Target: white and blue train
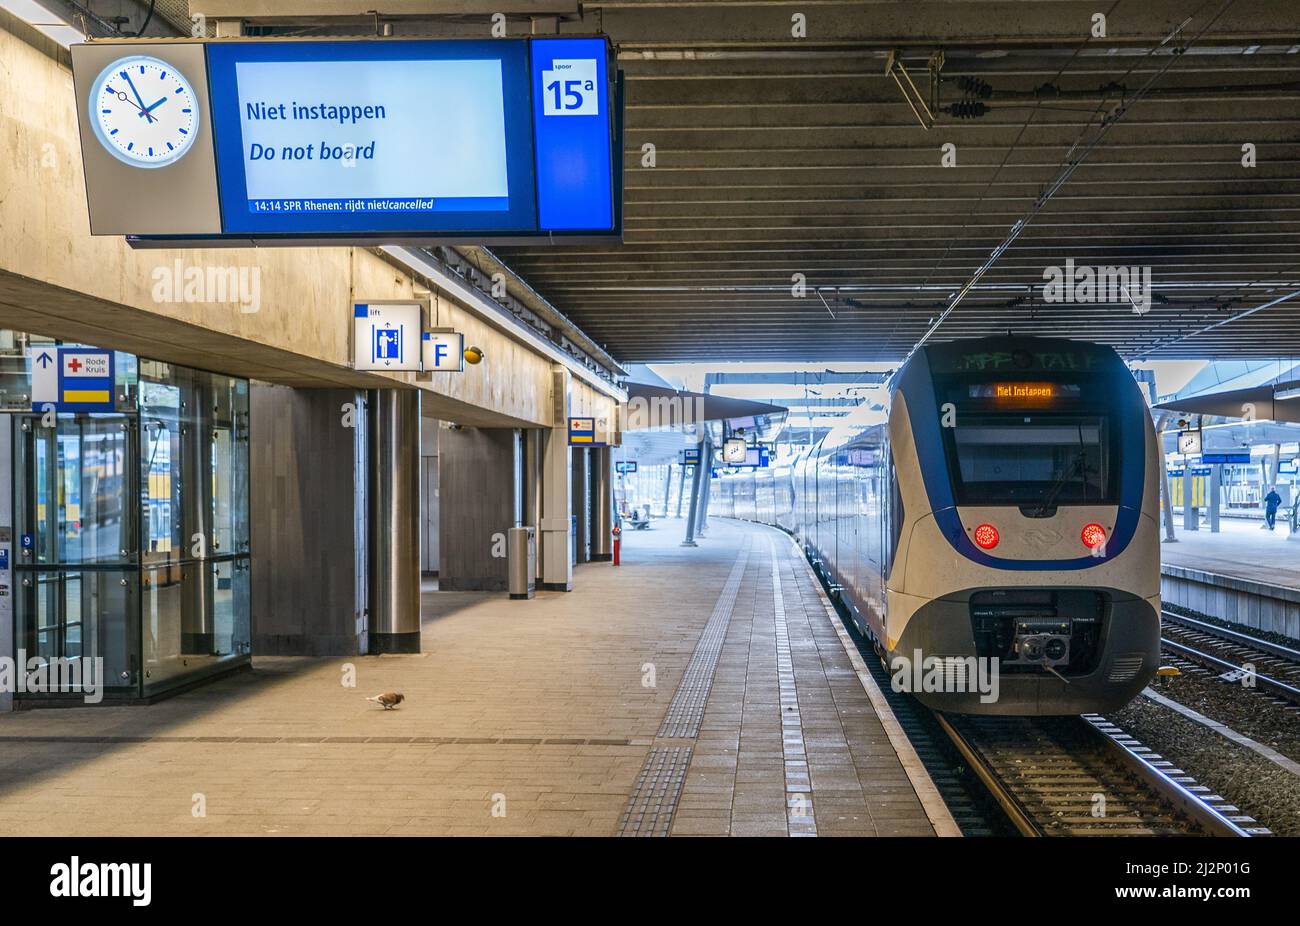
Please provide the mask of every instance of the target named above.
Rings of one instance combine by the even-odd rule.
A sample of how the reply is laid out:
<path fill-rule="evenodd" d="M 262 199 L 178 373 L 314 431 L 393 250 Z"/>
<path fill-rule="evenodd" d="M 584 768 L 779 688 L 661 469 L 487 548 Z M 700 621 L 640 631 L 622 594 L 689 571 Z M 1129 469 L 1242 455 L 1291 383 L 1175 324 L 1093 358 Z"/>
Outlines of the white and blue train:
<path fill-rule="evenodd" d="M 1113 710 L 1135 697 L 1149 681 L 1159 665 L 1159 456 L 1151 416 L 1134 377 L 1112 348 L 1080 342 L 1010 336 L 926 345 L 915 353 L 890 380 L 887 421 L 845 423 L 789 465 L 720 477 L 715 489 L 714 513 L 778 525 L 793 534 L 883 658 L 895 670 L 920 658 L 943 682 L 913 691 L 926 705 L 953 712 L 1020 715 L 1061 715 Z M 996 698 L 957 677 L 982 660 L 996 666 Z"/>

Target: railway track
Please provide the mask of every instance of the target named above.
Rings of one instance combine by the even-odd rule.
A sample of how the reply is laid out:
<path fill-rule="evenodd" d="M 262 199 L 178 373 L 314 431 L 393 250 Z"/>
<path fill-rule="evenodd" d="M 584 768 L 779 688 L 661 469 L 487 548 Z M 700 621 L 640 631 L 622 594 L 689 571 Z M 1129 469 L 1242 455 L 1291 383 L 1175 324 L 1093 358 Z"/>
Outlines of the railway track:
<path fill-rule="evenodd" d="M 1168 611 L 1162 611 L 1162 646 L 1171 654 L 1220 673 L 1236 673 L 1235 682 L 1248 674 L 1247 666 L 1251 667 L 1255 690 L 1273 695 L 1300 706 L 1300 651 L 1276 643 Z"/>
<path fill-rule="evenodd" d="M 1268 832 L 1220 798 L 1100 716 L 1036 718 L 1026 717 L 982 717 L 940 714 L 937 721 L 1019 831 L 1026 836 L 1133 835 L 1192 835 L 1239 836 L 1262 835 Z"/>

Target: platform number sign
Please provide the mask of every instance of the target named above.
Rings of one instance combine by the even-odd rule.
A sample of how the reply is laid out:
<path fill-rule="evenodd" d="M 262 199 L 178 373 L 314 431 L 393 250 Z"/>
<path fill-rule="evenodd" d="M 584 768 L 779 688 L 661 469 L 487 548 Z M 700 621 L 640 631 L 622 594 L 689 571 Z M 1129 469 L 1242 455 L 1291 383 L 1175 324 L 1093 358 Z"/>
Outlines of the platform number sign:
<path fill-rule="evenodd" d="M 555 59 L 551 68 L 542 71 L 543 91 L 543 115 L 598 115 L 597 76 L 597 63 L 595 59 Z"/>

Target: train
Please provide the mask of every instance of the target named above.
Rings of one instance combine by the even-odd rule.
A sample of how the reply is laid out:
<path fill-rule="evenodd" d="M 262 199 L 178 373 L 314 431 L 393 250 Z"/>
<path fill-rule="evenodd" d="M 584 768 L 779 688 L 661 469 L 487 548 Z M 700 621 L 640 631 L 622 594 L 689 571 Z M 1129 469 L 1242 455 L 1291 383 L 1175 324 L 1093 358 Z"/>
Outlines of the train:
<path fill-rule="evenodd" d="M 843 424 L 781 466 L 718 475 L 711 513 L 776 525 L 794 536 L 819 574 L 892 673 L 891 683 L 932 708 L 957 713 L 1031 716 L 1100 713 L 1122 707 L 1146 686 L 1160 665 L 1159 443 L 1146 402 L 1132 373 L 1111 347 L 1079 341 L 1009 336 L 923 344 L 887 380 L 887 399 L 874 415 L 862 405 Z"/>

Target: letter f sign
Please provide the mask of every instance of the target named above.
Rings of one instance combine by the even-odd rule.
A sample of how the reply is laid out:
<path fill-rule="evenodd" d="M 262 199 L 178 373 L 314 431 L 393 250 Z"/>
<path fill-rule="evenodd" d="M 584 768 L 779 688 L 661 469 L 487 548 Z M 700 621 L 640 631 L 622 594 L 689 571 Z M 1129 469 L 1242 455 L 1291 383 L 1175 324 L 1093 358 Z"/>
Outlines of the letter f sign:
<path fill-rule="evenodd" d="M 435 361 L 435 367 L 441 367 L 446 356 L 447 349 L 447 345 L 441 342 L 434 345 Z"/>

